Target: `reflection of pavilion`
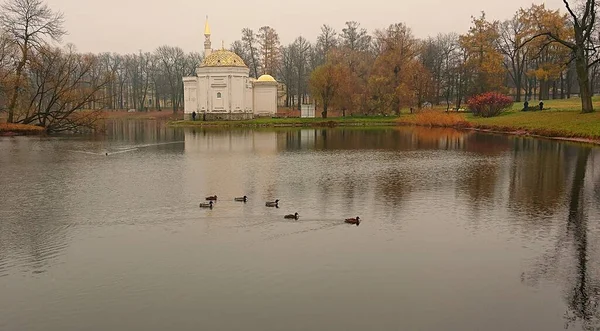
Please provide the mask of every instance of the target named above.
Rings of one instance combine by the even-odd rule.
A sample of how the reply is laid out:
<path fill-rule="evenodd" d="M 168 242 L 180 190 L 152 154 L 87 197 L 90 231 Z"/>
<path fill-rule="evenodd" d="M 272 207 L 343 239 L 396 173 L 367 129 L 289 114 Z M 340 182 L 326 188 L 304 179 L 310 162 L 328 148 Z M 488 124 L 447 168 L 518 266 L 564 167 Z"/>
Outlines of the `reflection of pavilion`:
<path fill-rule="evenodd" d="M 245 130 L 209 130 L 186 130 L 185 135 L 185 149 L 187 154 L 191 154 L 205 152 L 234 152 L 247 153 L 249 152 L 261 154 L 276 154 L 278 150 L 277 139 L 277 132 Z"/>
<path fill-rule="evenodd" d="M 272 131 L 240 130 L 200 130 L 192 129 L 185 132 L 185 155 L 188 160 L 185 170 L 185 177 L 195 182 L 195 186 L 202 187 L 205 192 L 228 192 L 242 195 L 254 190 L 259 186 L 274 187 L 274 182 L 278 175 L 277 165 L 278 143 L 278 136 L 276 132 Z"/>

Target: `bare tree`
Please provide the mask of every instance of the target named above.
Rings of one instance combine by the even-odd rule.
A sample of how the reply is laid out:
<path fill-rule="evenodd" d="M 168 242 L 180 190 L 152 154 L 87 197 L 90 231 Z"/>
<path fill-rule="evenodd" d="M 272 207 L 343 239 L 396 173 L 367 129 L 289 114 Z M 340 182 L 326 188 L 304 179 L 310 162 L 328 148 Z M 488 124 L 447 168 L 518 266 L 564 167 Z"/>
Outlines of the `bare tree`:
<path fill-rule="evenodd" d="M 161 46 L 155 52 L 159 64 L 159 69 L 164 76 L 168 84 L 173 112 L 177 112 L 183 99 L 183 86 L 182 79 L 185 69 L 185 55 L 182 49 L 177 47 Z"/>
<path fill-rule="evenodd" d="M 66 32 L 63 28 L 63 14 L 59 12 L 55 13 L 41 0 L 10 0 L 1 6 L 2 11 L 0 14 L 0 29 L 5 31 L 10 38 L 18 45 L 20 52 L 20 57 L 17 61 L 15 72 L 15 83 L 10 98 L 8 106 L 8 117 L 7 121 L 10 123 L 14 122 L 14 114 L 17 106 L 17 102 L 21 88 L 23 72 L 33 49 L 38 49 L 45 45 L 47 39 L 59 41 Z"/>
<path fill-rule="evenodd" d="M 520 102 L 522 93 L 523 84 L 522 84 L 525 72 L 526 64 L 529 48 L 523 46 L 522 36 L 526 27 L 519 13 L 518 13 L 510 19 L 503 22 L 499 25 L 499 37 L 497 40 L 497 47 L 504 57 L 503 64 L 507 71 L 511 80 L 513 81 L 516 91 L 515 101 Z"/>
<path fill-rule="evenodd" d="M 296 77 L 295 71 L 294 60 L 296 51 L 294 43 L 289 45 L 281 47 L 281 63 L 278 68 L 279 76 L 282 81 L 285 85 L 286 91 L 286 97 L 285 106 L 288 107 L 293 106 L 293 100 L 292 92 L 294 88 L 296 81 L 295 77 Z"/>
<path fill-rule="evenodd" d="M 49 133 L 68 131 L 76 131 L 83 127 L 91 128 L 99 117 L 99 113 L 95 111 L 89 111 L 79 112 L 79 110 L 94 102 L 102 102 L 102 91 L 113 77 L 101 70 L 97 56 L 89 54 L 78 54 L 71 45 L 65 49 L 40 47 L 36 52 L 31 54 L 30 62 L 28 87 L 21 97 L 23 105 L 18 119 L 18 123 L 42 125 Z"/>
<path fill-rule="evenodd" d="M 337 47 L 338 43 L 338 36 L 336 31 L 331 26 L 324 24 L 321 28 L 321 34 L 317 38 L 317 42 L 316 46 L 317 66 L 325 63 L 327 55 L 331 49 Z"/>
<path fill-rule="evenodd" d="M 258 48 L 258 42 L 257 37 L 253 31 L 247 27 L 242 30 L 242 41 L 244 52 L 248 55 L 250 60 L 247 64 L 251 69 L 251 74 L 257 79 L 259 75 L 260 59 Z"/>
<path fill-rule="evenodd" d="M 12 77 L 14 66 L 15 57 L 18 51 L 15 43 L 3 33 L 0 30 L 0 112 L 5 110 L 7 106 L 6 100 L 7 98 L 7 94 L 10 90 L 10 86 L 12 86 Z"/>
<path fill-rule="evenodd" d="M 304 38 L 300 36 L 294 42 L 294 48 L 295 50 L 293 60 L 297 77 L 297 86 L 298 109 L 300 109 L 301 104 L 305 101 L 305 97 L 308 91 L 308 79 L 310 74 L 307 70 L 309 60 L 310 52 L 312 48 L 311 44 Z"/>
<path fill-rule="evenodd" d="M 354 21 L 346 22 L 346 27 L 342 30 L 341 39 L 342 45 L 351 51 L 368 51 L 371 45 L 371 37 L 367 34 L 367 30 L 363 28 L 360 28 L 360 23 Z"/>
<path fill-rule="evenodd" d="M 244 44 L 241 40 L 237 40 L 231 44 L 230 50 L 235 53 L 242 58 L 242 59 L 247 66 L 250 67 L 252 66 L 252 57 L 246 50 L 244 46 Z"/>

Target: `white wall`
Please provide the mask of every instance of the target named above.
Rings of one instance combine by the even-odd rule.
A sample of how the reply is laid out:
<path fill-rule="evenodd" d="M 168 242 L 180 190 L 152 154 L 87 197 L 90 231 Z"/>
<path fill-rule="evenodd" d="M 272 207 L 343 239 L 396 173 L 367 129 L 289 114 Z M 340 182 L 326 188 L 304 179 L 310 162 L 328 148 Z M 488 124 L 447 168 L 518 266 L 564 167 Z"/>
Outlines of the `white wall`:
<path fill-rule="evenodd" d="M 252 112 L 252 100 L 248 101 L 246 92 L 249 73 L 249 69 L 240 67 L 202 67 L 197 69 L 197 72 L 199 80 L 198 97 L 200 101 L 199 111 L 211 113 L 227 113 Z M 221 98 L 218 97 L 218 93 L 221 93 Z"/>
<path fill-rule="evenodd" d="M 197 87 L 198 86 L 197 81 L 197 77 L 186 77 L 183 79 L 184 83 L 184 114 L 190 114 L 195 111 L 198 112 Z"/>
<path fill-rule="evenodd" d="M 262 116 L 275 116 L 277 112 L 277 84 L 273 82 L 255 82 L 253 90 L 254 110 L 255 115 Z"/>

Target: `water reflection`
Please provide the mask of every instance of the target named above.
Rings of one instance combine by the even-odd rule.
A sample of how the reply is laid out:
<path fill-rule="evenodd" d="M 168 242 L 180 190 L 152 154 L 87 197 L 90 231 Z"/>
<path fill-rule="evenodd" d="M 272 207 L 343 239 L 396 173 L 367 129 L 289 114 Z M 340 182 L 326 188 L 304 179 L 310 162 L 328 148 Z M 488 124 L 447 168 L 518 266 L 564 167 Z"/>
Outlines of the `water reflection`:
<path fill-rule="evenodd" d="M 413 128 L 257 129 L 174 129 L 156 121 L 121 121 L 107 125 L 107 136 L 66 139 L 14 138 L 0 140 L 0 276 L 0 280 L 16 303 L 0 296 L 0 309 L 8 318 L 0 322 L 0 329 L 71 329 L 74 323 L 90 325 L 96 330 L 113 328 L 95 312 L 127 314 L 133 329 L 159 329 L 143 316 L 157 316 L 176 329 L 189 329 L 189 325 L 236 330 L 243 322 L 250 329 L 267 330 L 248 312 L 239 320 L 228 318 L 222 312 L 270 311 L 271 329 L 292 322 L 318 330 L 332 321 L 347 321 L 347 325 L 328 329 L 363 329 L 366 316 L 380 330 L 392 325 L 410 329 L 590 329 L 599 326 L 600 182 L 600 152 L 587 146 L 545 140 L 442 129 Z M 199 198 L 215 194 L 223 198 L 214 210 L 200 211 L 197 207 Z M 355 320 L 344 320 L 366 292 L 372 301 L 362 307 Z M 366 221 L 358 228 L 345 226 L 339 219 L 359 215 Z M 297 319 L 297 310 L 315 313 L 310 326 Z M 282 199 L 280 210 L 265 209 L 264 200 Z M 300 211 L 300 220 L 288 223 L 281 215 Z M 233 196 L 249 195 L 247 204 L 233 203 Z M 102 156 L 101 150 L 129 150 L 133 151 Z M 188 307 L 206 312 L 201 321 Z M 51 319 L 55 307 L 63 318 Z M 171 298 L 167 307 L 159 305 L 165 297 Z M 118 303 L 140 307 L 138 312 Z M 313 300 L 321 295 L 323 304 Z"/>

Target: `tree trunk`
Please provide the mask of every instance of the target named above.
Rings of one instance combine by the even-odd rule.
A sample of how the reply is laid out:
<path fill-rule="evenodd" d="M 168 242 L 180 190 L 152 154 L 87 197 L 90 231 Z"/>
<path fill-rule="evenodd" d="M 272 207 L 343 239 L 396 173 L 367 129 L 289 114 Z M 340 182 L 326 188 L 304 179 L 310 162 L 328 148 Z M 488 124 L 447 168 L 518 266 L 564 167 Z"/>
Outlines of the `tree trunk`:
<path fill-rule="evenodd" d="M 564 75 L 561 71 L 560 78 L 560 88 L 561 92 L 560 93 L 560 99 L 565 99 L 564 86 Z"/>
<path fill-rule="evenodd" d="M 592 101 L 592 97 L 589 79 L 589 70 L 586 59 L 586 56 L 583 49 L 579 48 L 576 53 L 575 64 L 580 91 L 580 96 L 582 104 L 582 113 L 590 113 L 594 111 Z"/>
<path fill-rule="evenodd" d="M 516 90 L 516 102 L 521 102 L 522 92 L 521 90 L 522 80 L 520 76 L 517 76 L 515 80 Z"/>
<path fill-rule="evenodd" d="M 24 54 L 22 61 L 18 65 L 16 71 L 16 81 L 11 98 L 8 109 L 8 114 L 7 123 L 14 123 L 14 112 L 16 107 L 18 96 L 19 91 L 19 87 L 21 80 L 22 72 L 27 60 L 27 54 Z"/>

